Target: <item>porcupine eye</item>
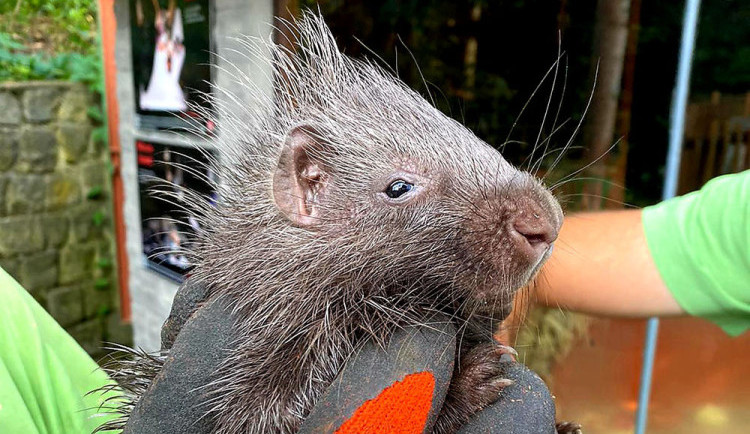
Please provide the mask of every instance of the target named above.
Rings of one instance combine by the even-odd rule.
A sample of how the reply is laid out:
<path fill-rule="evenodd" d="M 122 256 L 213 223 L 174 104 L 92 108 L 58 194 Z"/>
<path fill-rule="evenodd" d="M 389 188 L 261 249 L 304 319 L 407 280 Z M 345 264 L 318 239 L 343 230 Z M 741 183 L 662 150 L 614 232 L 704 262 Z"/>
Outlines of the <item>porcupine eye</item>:
<path fill-rule="evenodd" d="M 403 180 L 397 180 L 390 184 L 387 188 L 385 192 L 387 196 L 394 199 L 399 197 L 407 193 L 413 189 L 414 185 Z"/>

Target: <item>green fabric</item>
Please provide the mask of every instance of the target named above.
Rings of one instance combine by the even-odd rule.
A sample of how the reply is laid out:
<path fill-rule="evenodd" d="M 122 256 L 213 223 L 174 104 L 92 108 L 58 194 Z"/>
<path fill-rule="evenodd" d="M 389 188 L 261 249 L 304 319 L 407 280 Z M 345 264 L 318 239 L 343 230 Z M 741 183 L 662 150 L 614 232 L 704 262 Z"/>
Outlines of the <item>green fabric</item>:
<path fill-rule="evenodd" d="M 88 392 L 108 384 L 111 380 L 76 342 L 55 321 L 13 278 L 0 268 L 0 433 L 8 434 L 63 433 L 91 433 L 94 428 L 112 417 L 111 415 L 94 417 L 106 396 L 96 392 L 86 396 Z"/>
<path fill-rule="evenodd" d="M 741 173 L 719 177 L 710 181 L 700 190 L 644 209 L 642 219 L 648 246 L 663 280 L 679 304 L 687 313 L 707 319 L 722 327 L 728 334 L 736 336 L 750 328 L 750 170 Z"/>

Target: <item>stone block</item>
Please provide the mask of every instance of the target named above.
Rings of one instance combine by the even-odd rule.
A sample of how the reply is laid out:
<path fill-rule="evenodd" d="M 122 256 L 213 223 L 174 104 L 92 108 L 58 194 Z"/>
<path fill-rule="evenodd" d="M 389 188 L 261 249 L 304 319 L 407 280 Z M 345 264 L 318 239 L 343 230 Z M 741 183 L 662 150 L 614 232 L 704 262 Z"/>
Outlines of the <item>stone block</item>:
<path fill-rule="evenodd" d="M 61 97 L 60 104 L 58 111 L 58 119 L 63 121 L 80 122 L 88 122 L 88 109 L 94 102 L 90 94 L 89 94 L 84 87 L 74 86 Z"/>
<path fill-rule="evenodd" d="M 109 147 L 107 132 L 105 126 L 95 126 L 92 130 L 90 142 L 89 153 L 93 158 L 99 159 L 103 157 L 108 161 L 109 161 L 110 148 Z M 101 129 L 100 133 L 96 131 Z"/>
<path fill-rule="evenodd" d="M 19 276 L 19 281 L 28 291 L 33 292 L 46 289 L 52 287 L 57 283 L 58 271 L 57 265 L 58 261 L 57 252 L 53 250 L 49 250 L 36 254 L 25 256 L 20 259 Z"/>
<path fill-rule="evenodd" d="M 17 129 L 4 129 L 0 129 L 0 171 L 4 171 L 9 169 L 14 165 L 16 158 L 18 147 L 19 134 Z M 1 106 L 0 110 L 2 110 Z"/>
<path fill-rule="evenodd" d="M 112 314 L 107 318 L 106 327 L 106 341 L 116 343 L 132 347 L 133 345 L 133 332 L 132 325 L 121 321 L 119 314 Z"/>
<path fill-rule="evenodd" d="M 94 283 L 86 284 L 83 289 L 83 296 L 84 316 L 87 318 L 92 318 L 101 313 L 108 313 L 112 310 L 111 291 L 109 287 L 100 289 L 96 287 Z"/>
<path fill-rule="evenodd" d="M 24 116 L 28 122 L 36 123 L 49 122 L 53 117 L 59 104 L 60 87 L 56 86 L 41 86 L 28 89 L 24 92 L 22 98 Z"/>
<path fill-rule="evenodd" d="M 102 233 L 100 229 L 94 226 L 93 216 L 97 211 L 96 207 L 87 205 L 77 207 L 69 212 L 69 223 L 71 238 L 76 242 L 86 241 Z"/>
<path fill-rule="evenodd" d="M 54 169 L 57 162 L 57 145 L 55 137 L 51 128 L 44 126 L 31 126 L 23 129 L 20 136 L 19 140 L 16 170 L 23 172 L 48 172 Z"/>
<path fill-rule="evenodd" d="M 109 175 L 106 163 L 99 161 L 92 161 L 79 166 L 82 181 L 81 182 L 84 194 L 86 195 L 95 188 L 100 189 L 104 192 L 109 191 L 110 185 Z"/>
<path fill-rule="evenodd" d="M 7 203 L 7 199 L 5 198 L 5 194 L 7 190 L 7 186 L 9 183 L 9 177 L 0 175 L 0 216 L 6 215 L 6 212 L 4 204 Z"/>
<path fill-rule="evenodd" d="M 56 135 L 58 145 L 66 162 L 73 163 L 79 161 L 87 150 L 91 133 L 91 127 L 87 122 L 77 123 L 69 123 L 67 122 L 58 124 Z"/>
<path fill-rule="evenodd" d="M 102 350 L 104 333 L 104 320 L 97 318 L 95 318 L 76 325 L 71 327 L 67 328 L 68 333 L 79 343 L 88 354 L 93 355 L 102 354 Z"/>
<path fill-rule="evenodd" d="M 0 258 L 0 267 L 13 277 L 13 278 L 17 280 L 20 273 L 20 264 L 18 260 L 14 258 Z"/>
<path fill-rule="evenodd" d="M 83 313 L 82 294 L 79 286 L 56 288 L 49 291 L 47 295 L 47 310 L 50 314 L 61 326 L 66 327 L 81 321 L 83 318 Z"/>
<path fill-rule="evenodd" d="M 65 247 L 60 251 L 59 269 L 59 283 L 66 284 L 88 278 L 93 275 L 93 266 L 95 258 L 95 247 L 91 244 L 72 244 Z"/>
<path fill-rule="evenodd" d="M 41 228 L 43 235 L 44 243 L 47 248 L 58 248 L 68 240 L 69 228 L 68 222 L 69 216 L 61 213 L 52 213 L 52 214 L 41 215 Z"/>
<path fill-rule="evenodd" d="M 14 94 L 7 92 L 0 92 L 0 124 L 13 125 L 19 124 L 22 120 L 20 103 Z"/>
<path fill-rule="evenodd" d="M 47 185 L 46 194 L 46 210 L 57 210 L 77 203 L 81 201 L 81 190 L 79 182 L 79 177 L 73 172 L 61 172 L 50 175 Z"/>
<path fill-rule="evenodd" d="M 10 217 L 0 218 L 0 256 L 10 256 L 14 254 L 29 253 L 42 250 L 44 243 L 39 218 L 28 216 Z"/>
<path fill-rule="evenodd" d="M 113 248 L 112 239 L 108 234 L 103 232 L 100 237 L 96 240 L 96 249 L 97 261 L 102 260 L 106 260 L 110 264 L 109 267 L 112 267 L 116 254 Z M 115 234 L 111 234 L 112 238 Z"/>
<path fill-rule="evenodd" d="M 19 175 L 10 178 L 7 187 L 6 196 L 6 211 L 8 215 L 36 213 L 45 209 L 45 199 L 46 185 L 45 178 L 41 175 Z"/>

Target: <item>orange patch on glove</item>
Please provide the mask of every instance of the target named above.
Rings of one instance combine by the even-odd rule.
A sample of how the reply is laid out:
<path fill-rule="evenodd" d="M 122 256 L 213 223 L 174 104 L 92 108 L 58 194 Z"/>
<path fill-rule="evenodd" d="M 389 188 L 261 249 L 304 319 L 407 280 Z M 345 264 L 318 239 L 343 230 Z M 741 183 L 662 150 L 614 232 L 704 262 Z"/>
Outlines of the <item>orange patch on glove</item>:
<path fill-rule="evenodd" d="M 367 401 L 359 407 L 351 417 L 341 425 L 335 434 L 373 434 L 378 433 L 419 434 L 423 433 L 431 407 L 435 381 L 431 372 L 420 372 L 407 375 L 402 381 L 397 381 L 385 389 L 376 397 Z"/>

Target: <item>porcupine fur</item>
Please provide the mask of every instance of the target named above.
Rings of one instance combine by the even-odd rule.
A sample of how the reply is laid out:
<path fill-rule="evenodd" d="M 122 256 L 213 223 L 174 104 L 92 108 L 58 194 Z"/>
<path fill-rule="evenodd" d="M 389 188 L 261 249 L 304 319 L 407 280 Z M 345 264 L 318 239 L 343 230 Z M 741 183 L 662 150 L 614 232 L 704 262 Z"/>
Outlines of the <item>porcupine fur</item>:
<path fill-rule="evenodd" d="M 214 206 L 188 191 L 181 192 L 203 227 L 190 254 L 196 266 L 192 278 L 206 283 L 211 297 L 226 297 L 239 315 L 237 347 L 229 354 L 213 385 L 220 392 L 211 399 L 209 416 L 215 421 L 215 433 L 294 433 L 349 356 L 367 338 L 385 342 L 396 327 L 423 322 L 435 311 L 453 316 L 465 337 L 462 351 L 469 351 L 480 333 L 489 341 L 493 324 L 507 316 L 514 293 L 534 276 L 547 255 L 531 263 L 516 250 L 508 232 L 508 221 L 533 203 L 559 227 L 562 216 L 556 201 L 536 178 L 509 165 L 500 154 L 462 125 L 449 118 L 374 62 L 347 58 L 337 48 L 335 40 L 320 16 L 306 12 L 300 20 L 290 25 L 296 35 L 294 52 L 268 41 L 248 40 L 245 46 L 249 58 L 272 59 L 276 95 L 266 94 L 238 71 L 234 74 L 256 104 L 248 105 L 215 103 L 221 133 L 215 148 L 221 153 L 213 168 L 218 175 L 219 203 Z M 325 186 L 320 197 L 310 197 L 321 210 L 308 225 L 295 224 L 278 206 L 279 195 L 273 187 L 283 148 L 293 134 L 301 134 L 312 144 L 305 152 L 322 172 L 315 180 Z M 414 181 L 419 196 L 403 204 L 386 203 L 381 195 L 391 179 L 405 176 Z M 439 424 L 437 431 L 450 431 L 460 420 Z M 150 370 L 156 373 L 161 358 L 150 359 Z M 234 96 L 216 88 L 227 102 Z"/>

